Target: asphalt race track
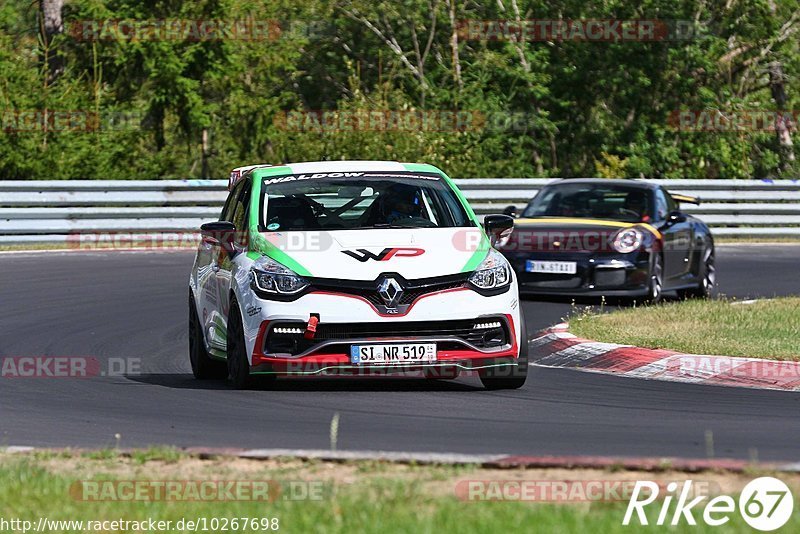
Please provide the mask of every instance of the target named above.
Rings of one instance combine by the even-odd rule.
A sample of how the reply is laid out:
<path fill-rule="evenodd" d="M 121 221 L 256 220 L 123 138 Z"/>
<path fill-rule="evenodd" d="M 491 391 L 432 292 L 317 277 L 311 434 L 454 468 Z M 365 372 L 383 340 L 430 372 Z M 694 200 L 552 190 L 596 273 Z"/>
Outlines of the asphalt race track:
<path fill-rule="evenodd" d="M 473 377 L 445 383 L 420 380 L 306 379 L 281 380 L 274 390 L 234 391 L 223 382 L 197 382 L 190 375 L 187 353 L 186 287 L 193 253 L 25 253 L 0 255 L 3 279 L 0 289 L 0 357 L 39 356 L 92 356 L 102 362 L 110 358 L 141 359 L 141 374 L 84 378 L 0 378 L 0 445 L 105 447 L 115 445 L 117 433 L 122 447 L 154 445 L 229 447 L 329 448 L 329 425 L 334 412 L 340 412 L 338 449 L 484 453 L 626 455 L 706 457 L 705 431 L 713 431 L 716 457 L 747 458 L 756 453 L 760 460 L 800 461 L 800 394 L 627 379 L 567 370 L 534 368 L 523 390 L 486 393 Z M 721 293 L 738 297 L 765 297 L 798 293 L 799 246 L 721 246 L 716 253 Z M 523 304 L 530 332 L 558 321 L 570 311 L 570 304 L 526 300 Z"/>

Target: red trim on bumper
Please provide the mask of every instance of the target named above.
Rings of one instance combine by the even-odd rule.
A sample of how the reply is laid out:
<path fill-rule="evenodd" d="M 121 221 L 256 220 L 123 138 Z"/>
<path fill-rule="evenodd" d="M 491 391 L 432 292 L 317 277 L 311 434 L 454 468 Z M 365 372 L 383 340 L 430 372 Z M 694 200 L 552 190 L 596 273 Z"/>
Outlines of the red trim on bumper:
<path fill-rule="evenodd" d="M 257 335 L 252 358 L 251 370 L 257 371 L 258 367 L 280 373 L 290 374 L 295 373 L 301 374 L 320 370 L 326 367 L 338 367 L 343 366 L 366 370 L 375 367 L 382 372 L 395 368 L 399 370 L 420 369 L 427 367 L 445 366 L 466 362 L 477 367 L 481 366 L 481 362 L 493 362 L 497 360 L 506 360 L 513 361 L 519 357 L 519 352 L 514 321 L 510 314 L 505 314 L 509 327 L 511 339 L 511 347 L 505 350 L 494 352 L 483 352 L 469 349 L 447 350 L 437 350 L 437 361 L 423 364 L 371 366 L 354 365 L 350 362 L 350 353 L 339 353 L 311 354 L 297 358 L 276 357 L 263 354 L 262 349 L 269 321 L 262 322 Z M 406 337 L 404 338 L 375 340 L 377 344 L 384 343 L 425 341 Z"/>

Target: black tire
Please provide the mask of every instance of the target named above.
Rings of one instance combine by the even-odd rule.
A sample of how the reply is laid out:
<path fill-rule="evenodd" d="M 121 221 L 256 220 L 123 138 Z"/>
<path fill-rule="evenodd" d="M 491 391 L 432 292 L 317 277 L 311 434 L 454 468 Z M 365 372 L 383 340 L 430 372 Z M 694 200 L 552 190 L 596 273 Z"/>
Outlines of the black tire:
<path fill-rule="evenodd" d="M 663 259 L 661 254 L 654 252 L 649 274 L 648 293 L 645 301 L 650 304 L 657 304 L 663 300 Z"/>
<path fill-rule="evenodd" d="M 515 366 L 506 366 L 479 370 L 479 376 L 482 384 L 488 390 L 517 389 L 523 386 L 527 378 L 529 366 L 528 363 L 528 345 L 527 330 L 524 317 L 520 312 L 521 345 L 519 351 L 519 357 Z"/>
<path fill-rule="evenodd" d="M 192 371 L 195 378 L 204 380 L 209 379 L 225 379 L 227 376 L 227 370 L 224 362 L 212 359 L 206 348 L 204 339 L 202 326 L 199 321 L 193 296 L 190 289 L 189 294 L 189 357 Z"/>
<path fill-rule="evenodd" d="M 704 251 L 704 258 L 699 268 L 699 272 L 700 280 L 697 286 L 692 288 L 681 290 L 677 293 L 681 299 L 697 298 L 710 298 L 716 286 L 716 278 L 715 255 L 713 247 Z"/>
<path fill-rule="evenodd" d="M 230 381 L 234 388 L 239 389 L 248 389 L 254 384 L 253 377 L 250 373 L 250 365 L 247 356 L 242 320 L 237 299 L 233 297 L 230 304 L 230 310 L 227 325 L 227 362 L 228 374 Z"/>

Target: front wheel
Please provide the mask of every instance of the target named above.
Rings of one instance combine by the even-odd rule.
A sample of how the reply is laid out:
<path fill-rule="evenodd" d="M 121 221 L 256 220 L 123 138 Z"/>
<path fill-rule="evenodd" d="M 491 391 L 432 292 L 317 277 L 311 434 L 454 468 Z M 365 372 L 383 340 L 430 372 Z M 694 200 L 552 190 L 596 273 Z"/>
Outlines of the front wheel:
<path fill-rule="evenodd" d="M 254 377 L 250 372 L 250 365 L 246 349 L 242 319 L 237 300 L 233 297 L 230 304 L 230 310 L 227 325 L 227 361 L 229 378 L 234 388 L 239 389 L 250 389 L 254 384 Z"/>
<path fill-rule="evenodd" d="M 713 248 L 704 251 L 704 260 L 701 264 L 699 272 L 700 281 L 696 287 L 678 291 L 679 297 L 683 299 L 690 298 L 710 298 L 716 285 L 716 271 L 714 253 Z"/>
<path fill-rule="evenodd" d="M 651 265 L 650 276 L 649 280 L 647 302 L 651 304 L 658 304 L 663 298 L 663 260 L 661 254 L 654 252 L 654 258 Z"/>
<path fill-rule="evenodd" d="M 479 376 L 482 384 L 488 390 L 517 389 L 522 387 L 526 381 L 529 367 L 528 360 L 528 343 L 527 332 L 524 317 L 520 311 L 520 319 L 521 341 L 519 351 L 519 355 L 516 365 L 484 369 L 479 371 Z"/>

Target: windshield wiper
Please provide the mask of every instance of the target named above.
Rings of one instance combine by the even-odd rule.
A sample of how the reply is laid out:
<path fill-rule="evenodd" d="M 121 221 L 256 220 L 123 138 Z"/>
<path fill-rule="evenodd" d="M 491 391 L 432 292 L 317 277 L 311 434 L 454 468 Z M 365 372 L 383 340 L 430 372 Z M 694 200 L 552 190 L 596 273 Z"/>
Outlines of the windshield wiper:
<path fill-rule="evenodd" d="M 425 228 L 424 226 L 414 225 L 402 225 L 387 223 L 377 223 L 373 225 L 365 228 L 379 228 L 400 229 L 421 228 Z"/>

